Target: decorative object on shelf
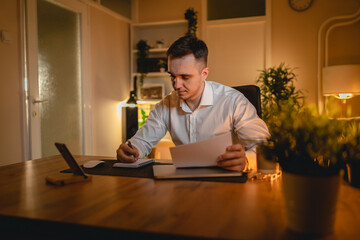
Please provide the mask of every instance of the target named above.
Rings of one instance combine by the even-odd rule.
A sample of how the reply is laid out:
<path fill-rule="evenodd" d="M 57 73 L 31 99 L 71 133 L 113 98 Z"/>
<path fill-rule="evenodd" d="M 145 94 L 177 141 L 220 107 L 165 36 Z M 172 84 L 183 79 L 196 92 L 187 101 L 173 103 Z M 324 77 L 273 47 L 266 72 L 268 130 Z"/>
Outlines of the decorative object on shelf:
<path fill-rule="evenodd" d="M 279 162 L 282 169 L 282 176 L 283 188 L 288 224 L 288 228 L 294 231 L 309 234 L 327 234 L 332 232 L 334 228 L 336 205 L 339 183 L 339 172 L 343 165 L 343 145 L 344 141 L 343 136 L 344 122 L 334 119 L 330 119 L 326 114 L 318 114 L 315 109 L 303 107 L 295 110 L 293 101 L 291 100 L 282 103 L 281 109 L 276 116 L 273 116 L 269 125 L 269 130 L 271 135 L 267 140 L 259 146 L 267 159 Z M 274 108 L 278 108 L 277 105 L 273 105 Z"/>
<path fill-rule="evenodd" d="M 313 0 L 289 0 L 289 4 L 292 9 L 296 11 L 301 12 L 306 10 L 310 8 L 312 4 Z"/>
<path fill-rule="evenodd" d="M 343 149 L 343 158 L 344 156 L 346 166 L 344 178 L 353 186 L 360 188 L 360 122 L 355 120 L 351 120 L 353 121 L 349 121 L 345 136 L 346 140 Z"/>
<path fill-rule="evenodd" d="M 138 57 L 139 59 L 143 59 L 147 57 L 148 57 L 149 51 L 150 47 L 151 48 L 147 43 L 148 42 L 144 40 L 140 40 L 137 44 L 137 48 L 138 52 L 137 51 Z"/>
<path fill-rule="evenodd" d="M 188 29 L 186 33 L 186 35 L 192 35 L 196 36 L 197 26 L 197 16 L 198 12 L 193 9 L 195 8 L 191 8 L 187 9 L 184 15 L 185 15 L 185 19 L 188 20 Z"/>
<path fill-rule="evenodd" d="M 156 48 L 163 48 L 164 46 L 164 41 L 162 40 L 157 40 L 156 43 Z"/>
<path fill-rule="evenodd" d="M 166 62 L 162 59 L 161 58 L 158 62 L 159 71 L 161 72 L 165 72 L 167 67 L 167 66 Z"/>
<path fill-rule="evenodd" d="M 143 121 L 139 122 L 139 127 L 143 126 L 146 121 L 148 117 L 149 116 L 145 114 L 147 113 L 142 109 L 141 110 L 141 116 L 142 120 Z"/>
<path fill-rule="evenodd" d="M 164 96 L 164 84 L 144 84 L 140 89 L 140 99 L 143 100 L 161 100 Z"/>
<path fill-rule="evenodd" d="M 282 63 L 278 66 L 276 66 L 266 69 L 262 70 L 256 82 L 261 85 L 260 86 L 262 100 L 262 119 L 266 122 L 275 114 L 277 114 L 272 111 L 276 110 L 280 112 L 282 103 L 290 100 L 293 102 L 294 106 L 293 105 L 294 110 L 299 110 L 304 104 L 304 98 L 300 90 L 295 90 L 294 82 L 296 79 L 296 74 L 292 71 L 294 70 L 284 66 L 286 64 Z"/>
<path fill-rule="evenodd" d="M 144 40 L 140 40 L 137 44 L 137 51 L 138 49 L 137 56 L 138 56 L 137 63 L 137 72 L 141 73 L 140 78 L 139 85 L 141 86 L 143 83 L 144 78 L 146 77 L 147 69 L 147 60 L 149 53 L 150 46 L 146 43 L 148 42 Z"/>

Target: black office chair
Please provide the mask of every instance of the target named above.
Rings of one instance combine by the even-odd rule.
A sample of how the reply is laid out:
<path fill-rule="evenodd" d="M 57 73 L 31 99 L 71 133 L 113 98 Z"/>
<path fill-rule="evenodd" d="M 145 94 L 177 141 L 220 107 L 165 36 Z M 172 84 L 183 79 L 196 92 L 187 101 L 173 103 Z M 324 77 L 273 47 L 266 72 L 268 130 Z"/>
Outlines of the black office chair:
<path fill-rule="evenodd" d="M 262 118 L 261 102 L 261 98 L 260 89 L 258 86 L 254 85 L 245 85 L 241 86 L 233 87 L 235 89 L 239 91 L 253 104 L 256 109 L 257 113 L 260 118 Z"/>

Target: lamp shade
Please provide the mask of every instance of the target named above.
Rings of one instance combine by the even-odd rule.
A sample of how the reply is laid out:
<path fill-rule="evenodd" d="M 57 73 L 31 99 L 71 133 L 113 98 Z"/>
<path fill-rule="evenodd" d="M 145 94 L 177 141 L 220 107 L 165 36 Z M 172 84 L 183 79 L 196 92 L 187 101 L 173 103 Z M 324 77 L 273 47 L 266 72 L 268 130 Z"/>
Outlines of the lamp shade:
<path fill-rule="evenodd" d="M 327 96 L 331 95 L 348 94 L 356 95 L 360 94 L 360 64 L 355 64 L 351 65 L 337 65 L 325 67 L 323 69 L 323 82 L 322 86 L 323 90 L 323 95 Z"/>

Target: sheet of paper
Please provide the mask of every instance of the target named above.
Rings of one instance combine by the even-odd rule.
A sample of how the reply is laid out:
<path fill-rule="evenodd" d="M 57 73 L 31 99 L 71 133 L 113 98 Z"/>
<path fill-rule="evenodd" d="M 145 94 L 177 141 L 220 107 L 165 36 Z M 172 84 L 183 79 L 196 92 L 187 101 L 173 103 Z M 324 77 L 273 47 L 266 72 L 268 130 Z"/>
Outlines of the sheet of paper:
<path fill-rule="evenodd" d="M 153 159 L 149 159 L 143 158 L 145 159 L 138 159 L 136 162 L 132 163 L 124 163 L 118 162 L 113 164 L 113 167 L 117 167 L 130 168 L 137 168 L 151 163 L 155 161 Z"/>
<path fill-rule="evenodd" d="M 231 133 L 229 132 L 210 139 L 205 140 L 194 143 L 182 145 L 170 148 L 170 151 L 174 165 L 178 168 L 185 167 L 198 167 L 217 166 L 217 159 L 219 155 L 223 154 L 228 146 L 232 145 L 232 140 Z"/>

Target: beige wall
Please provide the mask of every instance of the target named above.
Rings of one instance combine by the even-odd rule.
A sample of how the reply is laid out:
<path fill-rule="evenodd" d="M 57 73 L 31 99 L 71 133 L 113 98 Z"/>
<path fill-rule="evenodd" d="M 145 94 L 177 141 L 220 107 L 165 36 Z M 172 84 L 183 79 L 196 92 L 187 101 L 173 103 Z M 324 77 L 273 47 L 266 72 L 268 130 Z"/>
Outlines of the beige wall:
<path fill-rule="evenodd" d="M 115 151 L 121 142 L 121 118 L 119 114 L 118 107 L 120 102 L 128 98 L 130 89 L 129 60 L 129 24 L 116 19 L 92 7 L 90 13 L 91 70 L 92 92 L 92 123 L 93 155 L 102 155 L 115 156 Z"/>
<path fill-rule="evenodd" d="M 360 6 L 360 0 L 347 0 L 343 1 L 335 0 L 315 0 L 309 9 L 303 12 L 296 12 L 289 7 L 288 1 L 280 0 L 271 0 L 271 65 L 277 65 L 283 62 L 293 68 L 297 68 L 294 72 L 298 74 L 298 80 L 296 83 L 296 87 L 303 90 L 310 103 L 317 103 L 317 37 L 320 26 L 326 19 L 335 16 L 354 13 Z M 151 0 L 138 0 L 139 4 L 138 18 L 140 22 L 162 21 L 184 19 L 184 11 L 189 7 L 194 7 L 199 13 L 199 19 L 201 19 L 201 1 Z M 338 37 L 333 37 L 330 42 L 331 46 L 330 51 L 330 63 L 334 64 L 339 62 L 360 61 L 359 45 L 359 24 L 337 31 L 350 33 L 354 36 L 349 35 Z M 221 56 L 212 56 L 212 58 L 221 59 Z"/>
<path fill-rule="evenodd" d="M 117 146 L 121 140 L 120 117 L 118 113 L 118 103 L 128 97 L 129 88 L 129 59 L 128 24 L 107 15 L 92 8 L 90 12 L 91 48 L 91 75 L 93 102 L 92 100 L 93 146 L 94 154 L 107 155 L 113 155 Z M 316 103 L 317 49 L 317 32 L 322 22 L 331 17 L 355 12 L 360 6 L 360 0 L 315 0 L 311 8 L 304 12 L 300 13 L 291 10 L 288 5 L 288 1 L 278 0 L 272 0 L 272 38 L 271 59 L 273 65 L 284 62 L 292 67 L 297 67 L 298 78 L 297 87 L 306 90 L 310 101 Z M 1 0 L 0 5 L 0 30 L 9 31 L 13 39 L 10 44 L 0 43 L 0 108 L 1 112 L 0 125 L 0 165 L 22 161 L 21 112 L 21 107 L 19 25 L 19 11 L 18 1 L 10 0 Z M 182 1 L 172 0 L 140 0 L 139 18 L 140 22 L 184 19 L 184 10 L 193 6 L 199 13 L 199 21 L 201 17 L 201 0 L 186 0 Z M 330 49 L 331 61 L 335 64 L 359 59 L 359 47 L 349 47 L 359 42 L 353 30 L 338 30 L 341 31 L 351 31 L 350 43 L 343 45 L 349 38 L 345 40 L 338 35 L 334 37 L 335 45 Z M 354 31 L 359 29 L 358 23 Z M 349 58 L 347 53 L 352 54 Z"/>
<path fill-rule="evenodd" d="M 282 62 L 284 62 L 294 68 L 299 68 L 294 71 L 298 74 L 298 80 L 296 85 L 298 89 L 304 89 L 310 103 L 317 103 L 317 37 L 318 31 L 322 23 L 327 19 L 334 16 L 354 13 L 360 6 L 360 0 L 347 0 L 343 1 L 335 0 L 321 0 L 313 1 L 313 5 L 307 11 L 298 13 L 289 8 L 288 1 L 272 0 L 272 26 L 272 50 L 272 65 L 277 65 Z M 335 49 L 348 44 L 354 44 L 359 46 L 359 42 L 355 43 L 351 39 L 343 39 L 331 47 Z M 359 32 L 360 28 L 354 25 L 350 31 Z M 360 53 L 358 52 L 355 58 L 360 59 Z M 338 56 L 332 55 L 333 60 Z"/>
<path fill-rule="evenodd" d="M 90 29 L 91 33 L 90 42 L 91 46 L 90 53 L 91 58 L 92 106 L 92 124 L 93 154 L 114 156 L 116 148 L 121 141 L 121 127 L 120 116 L 118 110 L 119 103 L 127 98 L 130 90 L 129 81 L 129 24 L 108 15 L 93 8 L 90 8 Z M 21 162 L 23 157 L 22 134 L 21 129 L 22 125 L 21 92 L 20 56 L 19 23 L 19 1 L 9 0 L 2 0 L 0 3 L 0 30 L 5 30 L 11 33 L 12 38 L 12 42 L 8 44 L 0 42 L 0 108 L 1 112 L 0 125 L 0 165 Z"/>
<path fill-rule="evenodd" d="M 2 0 L 0 3 L 0 30 L 4 30 L 10 33 L 12 39 L 10 43 L 4 43 L 0 41 L 0 110 L 1 114 L 0 123 L 0 165 L 2 165 L 19 162 L 22 160 L 22 140 L 21 133 L 22 129 L 21 118 L 21 112 L 20 67 L 19 29 L 19 16 L 18 1 L 10 0 Z"/>
<path fill-rule="evenodd" d="M 176 0 L 136 0 L 138 3 L 138 12 L 137 14 L 139 22 L 152 22 L 161 21 L 176 20 L 185 19 L 184 16 L 185 11 L 189 8 L 193 8 L 199 12 L 198 17 L 199 22 L 201 18 L 201 0 L 180 0 L 182 1 Z"/>
<path fill-rule="evenodd" d="M 201 21 L 202 15 L 201 0 L 141 0 L 134 0 L 138 2 L 138 11 L 136 15 L 138 22 L 153 22 L 160 21 L 181 20 L 185 20 L 184 12 L 189 8 L 194 8 L 194 10 L 198 12 L 198 23 L 197 36 L 201 36 Z"/>

